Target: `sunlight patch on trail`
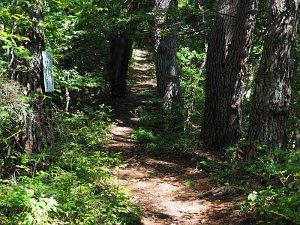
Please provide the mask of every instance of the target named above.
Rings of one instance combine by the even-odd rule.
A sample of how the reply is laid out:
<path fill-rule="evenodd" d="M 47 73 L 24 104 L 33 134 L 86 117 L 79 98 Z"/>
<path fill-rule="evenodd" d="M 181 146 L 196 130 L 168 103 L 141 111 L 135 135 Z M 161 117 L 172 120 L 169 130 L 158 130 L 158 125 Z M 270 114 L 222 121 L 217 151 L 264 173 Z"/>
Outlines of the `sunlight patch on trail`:
<path fill-rule="evenodd" d="M 217 185 L 211 178 L 209 174 L 197 169 L 196 164 L 189 159 L 181 159 L 172 154 L 165 158 L 159 155 L 151 155 L 151 152 L 147 152 L 144 146 L 131 138 L 131 134 L 139 125 L 140 118 L 134 113 L 136 108 L 148 102 L 151 92 L 155 94 L 155 80 L 153 76 L 153 66 L 149 61 L 150 55 L 147 51 L 141 50 L 135 50 L 133 54 L 134 59 L 131 68 L 131 75 L 133 80 L 130 91 L 127 97 L 120 102 L 116 103 L 114 110 L 116 124 L 109 130 L 112 136 L 112 140 L 108 147 L 120 153 L 124 156 L 126 165 L 121 168 L 117 168 L 114 172 L 118 179 L 118 184 L 122 187 L 129 189 L 132 193 L 134 202 L 141 206 L 144 213 L 144 217 L 140 225 L 208 225 L 237 224 L 231 219 L 232 211 L 232 207 L 236 204 L 236 200 L 221 200 L 208 197 L 201 197 L 201 194 L 217 187 Z"/>

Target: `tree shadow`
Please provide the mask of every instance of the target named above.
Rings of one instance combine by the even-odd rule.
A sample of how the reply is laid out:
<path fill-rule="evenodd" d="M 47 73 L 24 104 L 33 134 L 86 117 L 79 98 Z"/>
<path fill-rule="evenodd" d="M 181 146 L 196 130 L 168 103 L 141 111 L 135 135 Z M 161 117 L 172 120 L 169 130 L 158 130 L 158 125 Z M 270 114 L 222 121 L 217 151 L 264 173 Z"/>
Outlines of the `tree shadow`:
<path fill-rule="evenodd" d="M 175 190 L 174 193 L 175 197 L 171 200 L 177 201 L 183 204 L 193 201 L 203 205 L 203 212 L 199 212 L 199 221 L 195 224 L 240 224 L 241 217 L 233 213 L 235 204 L 242 200 L 236 196 L 213 196 L 201 197 L 202 192 L 203 193 L 219 186 L 213 181 L 208 173 L 197 168 L 197 156 L 192 154 L 182 154 L 178 152 L 150 151 L 142 144 L 131 139 L 130 132 L 113 134 L 113 141 L 118 143 L 115 145 L 107 146 L 110 150 L 121 154 L 127 166 L 129 173 L 125 172 L 119 176 L 119 180 L 141 180 L 139 181 L 155 179 L 164 182 L 166 181 L 179 186 L 178 191 L 178 196 Z M 115 99 L 111 104 L 113 118 L 120 130 L 129 128 L 134 129 L 141 125 L 139 123 L 140 118 L 135 112 L 137 108 L 143 106 L 156 108 L 151 102 L 155 93 L 155 83 L 153 83 L 153 72 L 152 68 L 145 69 L 140 65 L 131 69 L 132 76 L 134 76 L 130 91 L 126 97 L 121 99 Z M 164 224 L 172 224 L 175 220 L 171 214 L 163 212 L 152 205 L 152 199 L 148 199 L 149 202 L 142 203 L 145 211 L 145 215 L 154 219 L 164 221 Z M 141 53 L 140 57 L 136 61 L 138 64 L 149 63 L 149 55 Z M 141 170 L 140 175 L 131 173 L 137 173 L 137 170 Z M 177 222 L 173 224 L 181 224 Z"/>

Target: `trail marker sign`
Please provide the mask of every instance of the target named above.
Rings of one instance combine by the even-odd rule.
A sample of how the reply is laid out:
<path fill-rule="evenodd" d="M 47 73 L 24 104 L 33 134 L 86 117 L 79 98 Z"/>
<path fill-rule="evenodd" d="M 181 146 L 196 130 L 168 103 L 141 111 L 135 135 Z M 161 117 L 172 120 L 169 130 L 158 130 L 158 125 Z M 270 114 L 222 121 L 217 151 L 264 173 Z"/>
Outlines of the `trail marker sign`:
<path fill-rule="evenodd" d="M 53 70 L 53 65 L 52 54 L 48 52 L 44 51 L 42 51 L 43 69 L 44 84 L 45 92 L 52 92 L 54 91 L 54 87 Z"/>

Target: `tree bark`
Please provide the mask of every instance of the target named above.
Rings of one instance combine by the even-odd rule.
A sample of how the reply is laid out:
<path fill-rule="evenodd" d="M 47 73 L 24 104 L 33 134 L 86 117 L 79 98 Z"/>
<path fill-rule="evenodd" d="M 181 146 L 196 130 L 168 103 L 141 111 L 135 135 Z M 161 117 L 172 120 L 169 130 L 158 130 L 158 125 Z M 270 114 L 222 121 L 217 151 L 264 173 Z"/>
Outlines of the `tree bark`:
<path fill-rule="evenodd" d="M 128 68 L 129 62 L 131 58 L 133 41 L 128 38 L 124 32 L 120 32 L 119 34 L 115 34 L 111 36 L 110 41 L 110 57 L 109 70 L 110 84 L 111 92 L 112 96 L 117 97 L 124 97 L 127 91 L 127 86 L 126 82 L 128 73 Z"/>
<path fill-rule="evenodd" d="M 13 64 L 11 68 L 11 79 L 18 82 L 22 87 L 22 89 L 25 95 L 35 92 L 39 93 L 43 93 L 43 85 L 42 87 L 43 79 L 43 69 L 42 56 L 42 52 L 45 48 L 44 32 L 37 25 L 38 22 L 42 20 L 42 8 L 32 9 L 33 28 L 31 32 L 28 33 L 32 34 L 29 36 L 30 42 L 26 43 L 25 46 L 30 52 L 33 58 L 28 61 L 22 58 L 13 57 L 14 59 Z M 22 66 L 22 68 L 18 68 L 18 66 Z"/>
<path fill-rule="evenodd" d="M 245 91 L 244 79 L 251 48 L 252 38 L 254 31 L 258 9 L 258 0 L 241 0 L 239 4 L 236 27 L 233 36 L 232 41 L 225 64 L 224 85 L 224 99 L 223 103 L 225 103 L 222 108 L 224 117 L 223 124 L 223 134 L 222 147 L 226 147 L 237 143 L 242 133 L 242 125 L 241 104 L 243 100 Z"/>
<path fill-rule="evenodd" d="M 266 144 L 270 147 L 275 148 L 286 148 L 288 143 L 287 126 L 287 122 L 289 111 L 289 107 L 291 99 L 291 50 L 296 36 L 299 13 L 299 0 L 273 0 L 271 6 L 267 34 L 265 38 L 263 54 L 260 64 L 260 68 L 255 80 L 252 106 L 250 118 L 249 141 L 252 146 L 247 153 L 248 158 L 254 157 L 255 153 L 253 146 L 255 143 Z"/>
<path fill-rule="evenodd" d="M 38 152 L 50 146 L 53 142 L 52 121 L 50 117 L 49 110 L 43 96 L 43 71 L 42 52 L 45 48 L 45 43 L 44 32 L 37 24 L 43 19 L 42 6 L 41 2 L 37 0 L 36 6 L 30 9 L 29 14 L 32 20 L 32 30 L 28 31 L 30 42 L 24 43 L 24 46 L 30 51 L 32 58 L 28 61 L 19 57 L 14 56 L 12 51 L 11 53 L 12 62 L 10 66 L 11 74 L 11 79 L 19 83 L 22 89 L 23 95 L 37 94 L 31 102 L 32 112 L 25 112 L 21 115 L 24 125 L 24 130 L 21 134 L 17 136 L 14 145 L 17 148 L 23 151 L 30 152 Z M 19 28 L 15 27 L 15 29 L 17 33 Z M 14 4 L 18 4 L 16 0 Z M 15 23 L 14 26 L 18 26 Z"/>
<path fill-rule="evenodd" d="M 232 7 L 229 12 L 221 12 L 217 17 L 216 23 L 214 28 L 213 35 L 220 35 L 220 37 L 213 37 L 210 43 L 211 48 L 208 54 L 207 68 L 206 97 L 203 133 L 205 146 L 210 149 L 215 150 L 223 149 L 236 143 L 239 139 L 242 131 L 241 116 L 241 105 L 244 94 L 244 75 L 246 71 L 247 63 L 250 53 L 251 42 L 256 20 L 258 5 L 258 0 L 242 0 L 238 2 L 231 2 Z M 221 5 L 222 10 L 226 8 L 223 1 Z M 222 17 L 232 17 L 224 21 Z M 237 12 L 234 14 L 231 12 Z"/>
<path fill-rule="evenodd" d="M 175 103 L 179 102 L 180 96 L 180 88 L 179 75 L 178 71 L 176 58 L 177 48 L 177 33 L 176 28 L 172 25 L 167 26 L 166 15 L 168 10 L 172 7 L 176 7 L 176 1 L 172 0 L 155 0 L 154 12 L 157 14 L 155 18 L 155 32 L 154 55 L 156 72 L 157 84 L 157 91 L 158 97 L 164 99 L 164 108 L 171 108 Z"/>
<path fill-rule="evenodd" d="M 206 148 L 215 150 L 222 146 L 222 133 L 220 129 L 222 125 L 223 117 L 221 109 L 223 96 L 224 80 L 223 73 L 224 75 L 224 64 L 226 59 L 228 46 L 230 45 L 236 21 L 236 17 L 238 4 L 238 0 L 220 0 L 218 4 L 218 11 L 214 19 L 214 23 L 212 29 L 208 43 L 206 69 L 205 92 L 205 104 L 202 128 L 202 132 L 203 143 Z"/>

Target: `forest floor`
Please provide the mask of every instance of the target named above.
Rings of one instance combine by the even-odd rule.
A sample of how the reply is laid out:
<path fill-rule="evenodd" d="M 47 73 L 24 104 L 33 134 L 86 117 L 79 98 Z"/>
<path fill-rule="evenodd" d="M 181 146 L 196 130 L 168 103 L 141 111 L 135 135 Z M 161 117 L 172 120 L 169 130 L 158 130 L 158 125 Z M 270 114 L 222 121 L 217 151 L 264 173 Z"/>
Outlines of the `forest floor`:
<path fill-rule="evenodd" d="M 143 144 L 137 142 L 130 137 L 132 133 L 139 123 L 139 118 L 136 112 L 137 108 L 146 104 L 151 93 L 155 94 L 155 81 L 152 76 L 153 72 L 153 68 L 149 62 L 149 55 L 146 51 L 136 50 L 134 54 L 134 61 L 132 65 L 131 71 L 134 77 L 128 96 L 124 99 L 116 100 L 112 106 L 115 124 L 110 130 L 113 137 L 108 147 L 115 152 L 120 152 L 124 157 L 126 165 L 124 168 L 118 168 L 115 172 L 118 178 L 119 185 L 130 190 L 136 204 L 140 205 L 143 211 L 143 219 L 141 224 L 146 225 L 198 225 L 203 224 L 210 225 L 231 224 L 229 225 L 241 224 L 242 219 L 236 207 L 244 198 L 236 195 L 209 194 L 218 189 L 218 185 L 211 177 L 208 173 L 197 169 L 197 161 L 192 157 L 175 154 L 156 154 L 143 148 Z"/>

